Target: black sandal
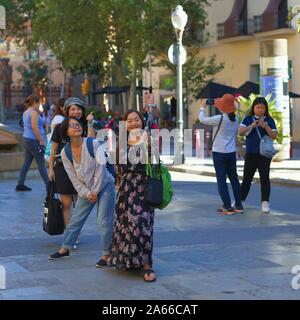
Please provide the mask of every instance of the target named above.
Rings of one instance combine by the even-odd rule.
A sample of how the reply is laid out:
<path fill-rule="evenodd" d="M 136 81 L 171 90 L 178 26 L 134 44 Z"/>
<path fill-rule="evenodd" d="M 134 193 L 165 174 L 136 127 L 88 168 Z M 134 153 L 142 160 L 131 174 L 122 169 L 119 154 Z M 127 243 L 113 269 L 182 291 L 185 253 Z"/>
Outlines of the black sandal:
<path fill-rule="evenodd" d="M 153 269 L 143 269 L 144 275 L 144 281 L 147 282 L 152 282 L 156 281 L 156 277 L 155 273 Z M 155 278 L 151 280 L 150 279 L 146 279 L 145 276 L 146 275 L 148 275 L 149 276 L 152 272 L 155 276 Z"/>

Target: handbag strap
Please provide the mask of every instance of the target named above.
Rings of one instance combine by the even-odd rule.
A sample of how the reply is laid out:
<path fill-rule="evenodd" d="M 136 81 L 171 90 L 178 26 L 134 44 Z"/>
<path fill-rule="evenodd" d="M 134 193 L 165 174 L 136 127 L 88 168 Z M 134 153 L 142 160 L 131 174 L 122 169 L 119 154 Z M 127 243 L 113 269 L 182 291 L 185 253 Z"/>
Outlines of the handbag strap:
<path fill-rule="evenodd" d="M 152 173 L 151 156 L 151 139 L 152 138 L 148 137 L 148 147 L 147 149 L 147 145 L 145 142 L 143 145 L 145 151 L 147 156 L 146 173 L 147 176 L 152 177 Z M 161 163 L 160 159 L 159 157 L 158 163 L 159 169 L 160 169 L 161 169 Z M 159 170 L 160 174 L 161 177 L 161 171 L 162 170 Z"/>
<path fill-rule="evenodd" d="M 150 153 L 149 150 L 149 146 L 148 144 L 148 147 L 146 143 L 143 143 L 143 145 L 146 155 L 147 159 L 146 168 L 146 175 L 150 177 L 152 177 L 152 173 L 151 160 L 151 156 L 148 154 Z M 148 143 L 149 144 L 149 140 Z"/>
<path fill-rule="evenodd" d="M 212 141 L 212 146 L 220 129 L 223 119 L 223 114 L 221 114 L 221 118 L 219 123 L 218 126 L 217 130 Z"/>
<path fill-rule="evenodd" d="M 49 181 L 48 185 L 47 198 L 49 200 L 54 198 L 54 194 L 55 194 L 54 190 L 55 186 L 53 181 Z"/>
<path fill-rule="evenodd" d="M 262 139 L 260 132 L 257 125 L 255 127 L 260 140 Z M 253 121 L 255 121 L 255 118 L 253 118 Z"/>

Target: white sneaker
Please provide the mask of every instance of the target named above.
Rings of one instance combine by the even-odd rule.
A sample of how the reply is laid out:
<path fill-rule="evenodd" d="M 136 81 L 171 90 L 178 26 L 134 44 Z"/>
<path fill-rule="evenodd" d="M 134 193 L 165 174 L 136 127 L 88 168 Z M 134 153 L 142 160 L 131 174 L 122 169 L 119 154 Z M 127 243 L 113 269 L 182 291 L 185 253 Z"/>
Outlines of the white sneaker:
<path fill-rule="evenodd" d="M 264 213 L 268 213 L 270 212 L 270 208 L 269 203 L 268 201 L 262 201 L 262 212 Z"/>

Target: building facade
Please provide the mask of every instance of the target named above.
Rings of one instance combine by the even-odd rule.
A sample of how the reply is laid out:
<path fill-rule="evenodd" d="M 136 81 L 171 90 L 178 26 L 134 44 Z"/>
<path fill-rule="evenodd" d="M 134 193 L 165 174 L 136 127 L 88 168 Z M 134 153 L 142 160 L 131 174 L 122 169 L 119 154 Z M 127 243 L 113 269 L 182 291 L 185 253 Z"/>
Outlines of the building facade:
<path fill-rule="evenodd" d="M 260 42 L 271 39 L 287 39 L 288 45 L 289 77 L 289 91 L 300 94 L 300 60 L 299 56 L 300 48 L 300 34 L 295 31 L 290 25 L 288 14 L 289 10 L 295 5 L 299 4 L 299 0 L 212 0 L 211 6 L 207 7 L 208 23 L 205 33 L 209 34 L 209 39 L 205 46 L 199 47 L 199 55 L 206 58 L 216 53 L 217 63 L 225 62 L 225 68 L 215 76 L 215 81 L 219 83 L 235 87 L 238 87 L 246 81 L 250 81 L 259 83 L 260 79 Z M 175 91 L 166 91 L 165 88 L 161 88 L 161 80 L 164 75 L 168 74 L 167 70 L 153 68 L 152 78 L 156 103 L 162 108 L 165 99 L 175 95 Z M 291 118 L 293 122 L 293 140 L 300 143 L 300 127 L 296 124 L 300 122 L 300 99 L 292 99 Z M 189 106 L 188 115 L 188 126 L 190 129 L 197 119 L 199 106 L 204 101 L 195 101 Z M 147 83 L 149 76 L 149 71 L 144 70 L 144 83 Z"/>

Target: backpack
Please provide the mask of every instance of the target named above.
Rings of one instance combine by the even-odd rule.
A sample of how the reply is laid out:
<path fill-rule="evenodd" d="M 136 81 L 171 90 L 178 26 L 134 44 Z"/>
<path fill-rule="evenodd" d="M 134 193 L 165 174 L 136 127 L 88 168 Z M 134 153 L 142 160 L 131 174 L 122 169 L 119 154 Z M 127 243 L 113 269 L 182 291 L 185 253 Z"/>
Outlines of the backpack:
<path fill-rule="evenodd" d="M 95 139 L 90 137 L 88 137 L 86 141 L 87 145 L 87 148 L 89 153 L 92 158 L 95 158 L 94 151 L 93 141 L 97 139 Z M 68 158 L 71 162 L 73 165 L 73 157 L 70 144 L 71 143 L 67 142 L 64 148 L 65 153 Z M 114 177 L 114 178 L 116 182 L 116 174 L 115 167 L 112 163 L 111 165 L 107 159 L 106 163 L 106 167 L 110 174 Z M 105 151 L 105 157 L 108 158 L 108 155 Z M 97 142 L 99 142 L 98 139 Z"/>

